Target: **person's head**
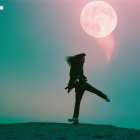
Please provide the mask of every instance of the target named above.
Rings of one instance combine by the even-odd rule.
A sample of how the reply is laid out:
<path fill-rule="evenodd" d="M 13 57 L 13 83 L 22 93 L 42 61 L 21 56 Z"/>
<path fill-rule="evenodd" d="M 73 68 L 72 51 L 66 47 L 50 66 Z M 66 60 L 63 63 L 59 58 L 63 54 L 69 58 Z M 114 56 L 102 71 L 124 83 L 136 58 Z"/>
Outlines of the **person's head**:
<path fill-rule="evenodd" d="M 67 56 L 66 59 L 66 60 L 68 64 L 68 65 L 72 66 L 74 64 L 78 63 L 82 63 L 82 65 L 85 61 L 85 58 L 86 54 L 85 53 L 81 53 L 76 55 L 71 56 Z"/>

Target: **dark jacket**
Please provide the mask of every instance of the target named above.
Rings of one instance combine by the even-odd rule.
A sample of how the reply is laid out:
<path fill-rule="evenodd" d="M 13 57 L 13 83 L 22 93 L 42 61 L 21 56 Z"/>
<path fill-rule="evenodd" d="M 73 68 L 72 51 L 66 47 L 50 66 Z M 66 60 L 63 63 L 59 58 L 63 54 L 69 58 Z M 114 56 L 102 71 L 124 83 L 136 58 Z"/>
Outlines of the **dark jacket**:
<path fill-rule="evenodd" d="M 79 79 L 79 82 L 86 81 L 87 81 L 86 75 L 85 77 L 84 75 L 83 68 L 83 64 L 82 63 L 78 63 L 76 64 L 71 66 L 69 75 L 70 77 L 68 84 L 68 89 L 71 89 L 75 87 L 74 82 L 76 79 Z"/>

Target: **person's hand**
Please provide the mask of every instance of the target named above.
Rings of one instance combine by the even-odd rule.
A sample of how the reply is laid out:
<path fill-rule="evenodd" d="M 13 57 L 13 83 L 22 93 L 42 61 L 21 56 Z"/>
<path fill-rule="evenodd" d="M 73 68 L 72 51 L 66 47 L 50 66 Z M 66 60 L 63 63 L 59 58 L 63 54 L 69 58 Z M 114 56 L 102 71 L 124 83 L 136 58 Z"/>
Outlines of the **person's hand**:
<path fill-rule="evenodd" d="M 79 83 L 79 79 L 77 79 L 74 81 L 74 85 L 75 84 Z"/>
<path fill-rule="evenodd" d="M 69 90 L 66 92 L 70 93 L 71 89 L 68 88 L 68 86 L 64 88 Z"/>

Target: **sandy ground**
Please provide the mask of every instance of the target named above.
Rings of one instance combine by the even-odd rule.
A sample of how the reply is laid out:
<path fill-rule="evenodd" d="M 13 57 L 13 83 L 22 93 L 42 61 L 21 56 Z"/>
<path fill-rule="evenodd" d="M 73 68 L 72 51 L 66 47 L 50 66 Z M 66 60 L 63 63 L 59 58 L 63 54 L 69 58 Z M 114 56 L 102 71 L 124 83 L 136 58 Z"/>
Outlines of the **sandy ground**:
<path fill-rule="evenodd" d="M 121 128 L 109 125 L 105 125 L 87 124 L 82 124 L 74 125 L 63 123 L 42 122 L 41 122 L 32 122 L 28 123 L 24 123 L 6 124 L 0 124 L 0 140 L 140 140 L 140 130 L 133 129 Z"/>

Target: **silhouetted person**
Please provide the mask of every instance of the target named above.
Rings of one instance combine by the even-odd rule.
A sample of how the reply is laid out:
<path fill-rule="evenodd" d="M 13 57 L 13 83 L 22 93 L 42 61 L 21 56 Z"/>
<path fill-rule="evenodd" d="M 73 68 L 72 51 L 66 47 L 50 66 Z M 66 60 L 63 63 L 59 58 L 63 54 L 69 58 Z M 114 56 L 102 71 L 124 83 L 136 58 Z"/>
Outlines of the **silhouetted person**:
<path fill-rule="evenodd" d="M 81 53 L 73 56 L 67 56 L 66 59 L 67 62 L 70 67 L 70 71 L 69 75 L 70 77 L 68 85 L 65 89 L 68 89 L 68 94 L 71 90 L 71 89 L 75 88 L 75 104 L 73 116 L 71 119 L 69 119 L 67 120 L 73 122 L 73 124 L 78 124 L 79 111 L 80 107 L 80 103 L 83 95 L 85 91 L 86 90 L 90 92 L 94 93 L 104 99 L 108 102 L 110 102 L 110 99 L 102 92 L 90 85 L 87 81 L 87 79 L 85 75 L 84 77 L 83 68 L 86 54 L 85 53 Z"/>

